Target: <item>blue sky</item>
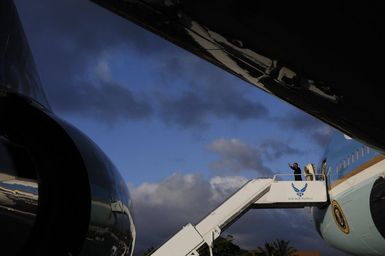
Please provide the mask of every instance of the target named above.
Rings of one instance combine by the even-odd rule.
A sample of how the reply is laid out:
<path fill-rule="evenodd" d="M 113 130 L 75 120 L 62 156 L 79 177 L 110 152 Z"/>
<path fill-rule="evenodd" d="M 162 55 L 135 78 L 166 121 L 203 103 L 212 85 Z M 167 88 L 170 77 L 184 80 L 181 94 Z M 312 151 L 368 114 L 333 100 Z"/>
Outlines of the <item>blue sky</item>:
<path fill-rule="evenodd" d="M 138 250 L 151 246 L 156 246 L 188 221 L 198 220 L 228 194 L 242 184 L 246 179 L 290 171 L 287 166 L 288 162 L 298 161 L 302 166 L 309 162 L 318 162 L 329 137 L 332 129 L 299 110 L 278 99 L 273 97 L 187 52 L 119 17 L 87 1 L 15 0 L 49 101 L 55 113 L 76 126 L 96 142 L 106 153 L 119 169 L 130 188 L 135 204 L 138 232 Z M 255 247 L 275 238 L 290 239 L 286 230 L 304 233 L 292 243 L 301 249 L 315 248 L 331 255 L 343 255 L 328 247 L 318 236 L 312 226 L 309 212 L 296 210 L 288 211 L 277 210 L 249 213 L 229 230 L 242 246 Z M 159 230 L 150 236 L 148 222 L 154 217 L 153 212 L 170 220 L 150 228 Z M 260 233 L 250 227 L 253 222 L 258 223 Z M 306 218 L 306 223 L 297 219 L 299 215 Z"/>

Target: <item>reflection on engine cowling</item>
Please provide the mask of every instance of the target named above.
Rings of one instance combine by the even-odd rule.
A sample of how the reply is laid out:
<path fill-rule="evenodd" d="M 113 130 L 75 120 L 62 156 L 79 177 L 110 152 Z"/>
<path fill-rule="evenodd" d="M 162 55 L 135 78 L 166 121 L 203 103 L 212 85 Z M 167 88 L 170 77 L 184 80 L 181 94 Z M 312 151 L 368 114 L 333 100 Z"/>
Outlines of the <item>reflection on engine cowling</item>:
<path fill-rule="evenodd" d="M 32 177 L 23 177 L 23 170 L 19 169 L 21 165 L 15 162 L 16 159 L 21 160 L 24 158 L 25 163 L 29 160 L 25 150 L 17 145 L 11 143 L 4 137 L 0 135 L 0 228 L 1 254 L 10 256 L 19 254 L 18 249 L 22 248 L 28 240 L 34 225 L 36 217 L 38 204 L 38 182 Z M 31 172 L 33 177 L 34 172 Z"/>
<path fill-rule="evenodd" d="M 0 94 L 0 256 L 33 255 L 50 255 L 79 256 L 132 255 L 135 239 L 135 228 L 132 216 L 132 204 L 126 183 L 113 164 L 97 145 L 80 131 L 32 101 L 11 92 Z"/>
<path fill-rule="evenodd" d="M 114 165 L 99 147 L 74 127 L 65 123 L 59 122 L 76 144 L 88 171 L 88 178 L 90 183 L 91 201 L 91 212 L 88 233 L 84 243 L 81 255 L 131 255 L 135 241 L 135 228 L 132 214 L 132 202 L 130 198 L 127 185 Z"/>

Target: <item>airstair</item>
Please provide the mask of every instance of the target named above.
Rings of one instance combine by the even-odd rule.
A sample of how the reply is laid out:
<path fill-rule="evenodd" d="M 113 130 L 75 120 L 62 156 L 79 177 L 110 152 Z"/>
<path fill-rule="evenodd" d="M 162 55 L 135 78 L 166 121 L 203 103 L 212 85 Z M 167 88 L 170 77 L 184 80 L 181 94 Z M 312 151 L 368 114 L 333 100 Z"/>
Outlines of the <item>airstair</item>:
<path fill-rule="evenodd" d="M 220 205 L 204 218 L 195 225 L 190 223 L 185 226 L 151 255 L 152 256 L 199 256 L 198 249 L 207 243 L 211 255 L 214 240 L 220 236 L 221 232 L 234 222 L 250 209 L 267 208 L 301 208 L 309 206 L 319 206 L 327 203 L 328 201 L 326 182 L 324 177 L 314 178 L 304 181 L 291 181 L 285 180 L 286 175 L 276 175 L 272 178 L 268 178 L 254 179 L 250 180 Z"/>

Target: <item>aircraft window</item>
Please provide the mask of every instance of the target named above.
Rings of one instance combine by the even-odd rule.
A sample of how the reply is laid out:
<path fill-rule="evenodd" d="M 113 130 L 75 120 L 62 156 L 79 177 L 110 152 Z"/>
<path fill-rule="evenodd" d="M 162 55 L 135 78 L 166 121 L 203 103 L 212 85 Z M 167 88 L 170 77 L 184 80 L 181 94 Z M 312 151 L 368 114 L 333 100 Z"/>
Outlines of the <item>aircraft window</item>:
<path fill-rule="evenodd" d="M 359 160 L 359 149 L 357 149 L 356 152 L 356 159 Z"/>
<path fill-rule="evenodd" d="M 348 155 L 347 160 L 347 166 L 351 165 L 350 164 L 350 157 Z"/>
<path fill-rule="evenodd" d="M 364 157 L 364 146 L 362 146 L 361 151 L 362 157 Z"/>
<path fill-rule="evenodd" d="M 343 163 L 343 168 L 346 168 L 347 164 L 346 165 L 346 160 L 344 158 Z"/>

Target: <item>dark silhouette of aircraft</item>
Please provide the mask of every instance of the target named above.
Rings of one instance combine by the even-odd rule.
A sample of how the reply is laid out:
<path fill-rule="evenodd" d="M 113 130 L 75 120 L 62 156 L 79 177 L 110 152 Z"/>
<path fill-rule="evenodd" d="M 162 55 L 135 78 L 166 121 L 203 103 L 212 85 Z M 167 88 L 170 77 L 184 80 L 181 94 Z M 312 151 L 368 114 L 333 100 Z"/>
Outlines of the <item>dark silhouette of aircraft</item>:
<path fill-rule="evenodd" d="M 385 102 L 382 94 L 384 46 L 384 7 L 382 2 L 349 3 L 337 2 L 330 3 L 235 0 L 167 0 L 161 1 L 139 0 L 92 0 L 96 3 L 142 26 L 261 89 L 297 107 L 336 128 L 345 134 L 385 153 L 385 123 L 382 118 Z M 0 224 L 1 255 L 131 255 L 135 239 L 135 229 L 131 214 L 131 201 L 125 183 L 112 163 L 98 147 L 84 134 L 58 117 L 52 112 L 44 93 L 20 22 L 12 0 L 1 0 L 0 5 Z M 382 216 L 385 203 L 381 195 L 385 189 L 383 180 L 379 175 L 371 192 L 375 201 L 376 228 L 379 234 L 385 234 L 385 225 Z M 336 202 L 332 206 L 339 215 L 339 222 L 346 223 L 341 206 Z"/>

